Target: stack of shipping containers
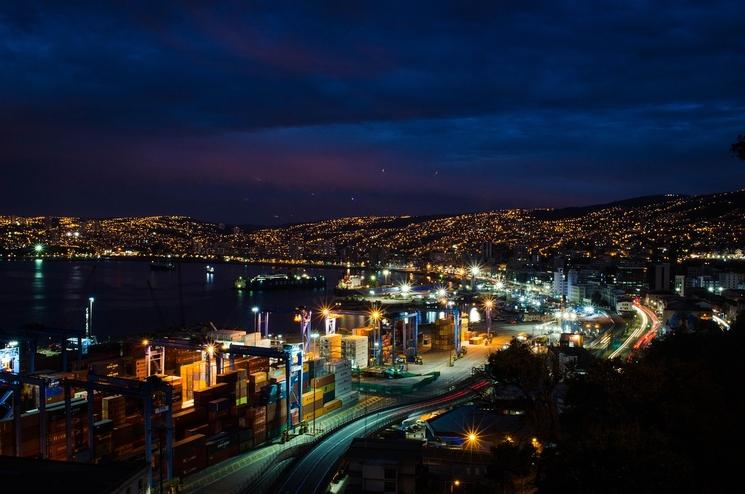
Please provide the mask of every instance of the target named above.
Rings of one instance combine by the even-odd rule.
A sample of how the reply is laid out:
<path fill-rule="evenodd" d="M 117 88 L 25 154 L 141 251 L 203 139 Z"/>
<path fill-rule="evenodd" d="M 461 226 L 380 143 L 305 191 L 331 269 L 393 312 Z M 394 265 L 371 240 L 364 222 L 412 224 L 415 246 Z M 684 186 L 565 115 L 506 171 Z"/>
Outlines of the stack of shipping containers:
<path fill-rule="evenodd" d="M 320 337 L 320 355 L 328 360 L 336 360 L 342 358 L 342 350 L 341 346 L 342 336 L 339 334 L 330 334 L 328 335 L 324 335 Z"/>
<path fill-rule="evenodd" d="M 432 350 L 438 351 L 450 351 L 454 349 L 454 325 L 452 319 L 438 319 L 435 324 L 432 339 Z"/>
<path fill-rule="evenodd" d="M 362 369 L 368 367 L 368 338 L 365 336 L 360 336 L 352 335 L 342 337 L 342 354 L 343 358 L 350 361 L 353 367 Z"/>

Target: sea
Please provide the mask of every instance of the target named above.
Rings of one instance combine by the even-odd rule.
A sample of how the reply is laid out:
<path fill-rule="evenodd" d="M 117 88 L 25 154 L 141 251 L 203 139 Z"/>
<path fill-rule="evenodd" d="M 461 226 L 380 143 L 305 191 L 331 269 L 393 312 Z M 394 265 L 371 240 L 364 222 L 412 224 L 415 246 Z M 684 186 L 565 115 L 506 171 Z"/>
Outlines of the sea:
<path fill-rule="evenodd" d="M 86 311 L 92 305 L 92 329 L 97 338 L 102 341 L 127 335 L 140 335 L 186 326 L 194 326 L 212 323 L 218 328 L 232 328 L 252 331 L 257 323 L 253 308 L 270 312 L 269 333 L 285 335 L 289 341 L 299 339 L 299 325 L 293 321 L 294 309 L 302 305 L 316 311 L 312 324 L 315 330 L 322 327 L 317 308 L 335 301 L 333 289 L 345 273 L 345 269 L 304 269 L 309 274 L 326 276 L 326 288 L 261 291 L 238 291 L 232 286 L 238 275 L 248 278 L 261 274 L 296 272 L 296 268 L 228 263 L 208 263 L 214 268 L 214 275 L 206 272 L 207 263 L 183 262 L 178 269 L 170 271 L 152 271 L 149 262 L 133 260 L 92 260 L 78 261 L 37 259 L 0 261 L 0 329 L 15 329 L 31 324 L 40 324 L 50 328 L 85 329 Z M 364 324 L 362 316 L 348 316 L 336 323 L 341 327 L 356 327 Z"/>

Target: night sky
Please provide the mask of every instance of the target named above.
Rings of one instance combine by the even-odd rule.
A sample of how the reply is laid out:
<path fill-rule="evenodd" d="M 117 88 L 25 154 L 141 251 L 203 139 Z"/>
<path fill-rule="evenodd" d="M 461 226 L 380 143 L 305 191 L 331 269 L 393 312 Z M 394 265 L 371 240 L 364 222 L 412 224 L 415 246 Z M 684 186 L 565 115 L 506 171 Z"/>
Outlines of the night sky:
<path fill-rule="evenodd" d="M 702 193 L 737 189 L 745 183 L 745 165 L 730 156 L 727 149 L 738 133 L 745 133 L 745 1 L 694 2 L 594 1 L 504 2 L 375 1 L 362 8 L 348 1 L 283 2 L 271 1 L 237 3 L 172 2 L 180 6 L 114 1 L 109 7 L 83 2 L 1 2 L 0 16 L 0 214 L 40 214 L 92 216 L 178 214 L 237 224 L 278 224 L 357 214 L 438 214 L 512 207 L 550 207 L 597 203 L 655 193 Z"/>

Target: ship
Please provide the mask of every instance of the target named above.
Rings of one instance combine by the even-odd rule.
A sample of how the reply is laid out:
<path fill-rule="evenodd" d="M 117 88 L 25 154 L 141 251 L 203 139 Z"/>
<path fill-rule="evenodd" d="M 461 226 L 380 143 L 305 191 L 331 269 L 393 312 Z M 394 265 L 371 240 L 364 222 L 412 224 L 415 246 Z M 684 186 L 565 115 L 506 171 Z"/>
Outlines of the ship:
<path fill-rule="evenodd" d="M 365 279 L 364 276 L 358 275 L 350 275 L 348 274 L 340 280 L 334 290 L 335 295 L 357 295 L 362 294 L 367 291 L 368 287 L 365 283 Z"/>
<path fill-rule="evenodd" d="M 248 280 L 240 276 L 234 281 L 234 288 L 240 290 L 246 289 L 251 290 L 265 290 L 288 289 L 302 288 L 306 289 L 311 288 L 326 288 L 326 281 L 325 277 L 320 275 L 296 274 L 272 274 L 270 275 L 259 275 Z"/>
<path fill-rule="evenodd" d="M 154 271 L 170 271 L 175 270 L 176 267 L 174 263 L 169 261 L 150 261 L 150 269 Z"/>

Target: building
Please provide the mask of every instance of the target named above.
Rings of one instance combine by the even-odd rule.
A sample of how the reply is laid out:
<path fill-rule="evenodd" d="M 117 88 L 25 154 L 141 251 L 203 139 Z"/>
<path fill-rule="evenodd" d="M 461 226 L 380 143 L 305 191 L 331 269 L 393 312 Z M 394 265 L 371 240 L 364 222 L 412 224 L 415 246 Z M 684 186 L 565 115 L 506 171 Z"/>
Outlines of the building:
<path fill-rule="evenodd" d="M 639 263 L 629 261 L 618 263 L 617 270 L 617 274 L 613 282 L 618 285 L 634 288 L 642 288 L 647 286 L 647 267 Z"/>
<path fill-rule="evenodd" d="M 677 294 L 683 297 L 685 296 L 686 280 L 685 275 L 675 275 L 674 289 Z"/>
<path fill-rule="evenodd" d="M 745 288 L 745 274 L 741 273 L 729 272 L 724 272 L 718 274 L 718 284 L 717 288 L 730 289 L 734 289 Z"/>
<path fill-rule="evenodd" d="M 587 285 L 580 284 L 576 284 L 571 286 L 568 291 L 567 296 L 567 301 L 572 303 L 579 304 L 584 303 L 588 301 L 587 292 L 588 294 L 588 289 Z"/>
<path fill-rule="evenodd" d="M 349 462 L 347 484 L 345 492 L 350 493 L 387 493 L 416 494 L 417 482 L 423 474 L 422 469 L 422 455 L 423 443 L 417 440 L 395 439 L 355 438 L 347 454 L 347 458 Z"/>
<path fill-rule="evenodd" d="M 655 309 L 656 313 L 661 314 L 660 320 L 664 325 L 666 330 L 689 332 L 706 329 L 707 325 L 712 322 L 713 310 L 711 304 L 703 300 L 686 297 L 682 297 L 676 294 L 660 293 L 648 293 L 646 299 L 645 304 Z"/>
<path fill-rule="evenodd" d="M 670 271 L 670 263 L 660 263 L 655 265 L 654 265 L 652 282 L 650 284 L 650 289 L 654 291 L 669 291 L 671 278 Z"/>
<path fill-rule="evenodd" d="M 565 272 L 564 268 L 558 268 L 553 274 L 553 292 L 556 296 L 566 298 L 568 297 L 572 287 L 578 283 L 578 271 L 571 269 Z"/>
<path fill-rule="evenodd" d="M 0 477 L 4 492 L 63 492 L 67 493 L 80 492 L 95 494 L 149 494 L 151 490 L 148 480 L 150 471 L 149 465 L 142 461 L 133 461 L 96 464 L 37 459 L 8 456 L 0 456 Z"/>

